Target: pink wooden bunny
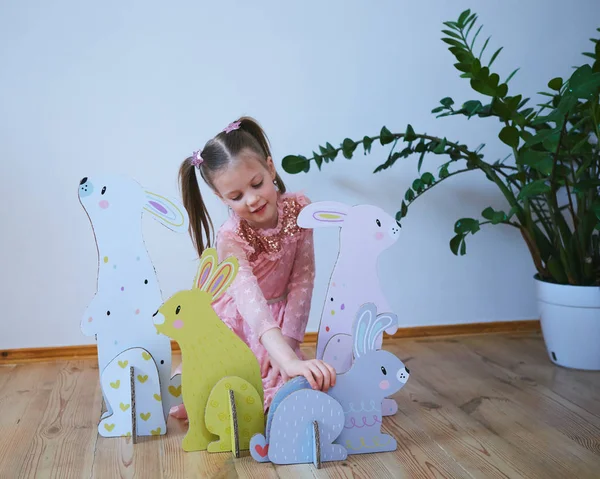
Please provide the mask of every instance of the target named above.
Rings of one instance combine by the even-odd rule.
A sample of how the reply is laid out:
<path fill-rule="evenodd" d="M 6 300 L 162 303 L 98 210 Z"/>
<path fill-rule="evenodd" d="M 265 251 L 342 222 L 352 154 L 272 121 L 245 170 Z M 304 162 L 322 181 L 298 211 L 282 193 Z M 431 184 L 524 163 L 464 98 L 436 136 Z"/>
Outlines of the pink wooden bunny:
<path fill-rule="evenodd" d="M 399 223 L 388 214 L 378 207 L 369 205 L 358 205 L 353 207 L 337 202 L 315 202 L 305 207 L 298 216 L 297 224 L 304 228 L 333 227 L 340 228 L 340 251 L 328 286 L 326 299 L 320 321 L 316 352 L 316 357 L 332 365 L 339 374 L 348 371 L 352 365 L 353 351 L 352 325 L 357 312 L 365 303 L 373 303 L 380 312 L 392 312 L 381 289 L 377 269 L 377 262 L 381 253 L 397 241 L 400 229 Z M 384 400 L 383 415 L 393 415 L 398 410 L 394 400 Z M 393 334 L 398 329 L 396 324 L 385 330 L 389 334 Z M 382 344 L 382 333 L 376 340 L 375 347 L 380 348 Z"/>

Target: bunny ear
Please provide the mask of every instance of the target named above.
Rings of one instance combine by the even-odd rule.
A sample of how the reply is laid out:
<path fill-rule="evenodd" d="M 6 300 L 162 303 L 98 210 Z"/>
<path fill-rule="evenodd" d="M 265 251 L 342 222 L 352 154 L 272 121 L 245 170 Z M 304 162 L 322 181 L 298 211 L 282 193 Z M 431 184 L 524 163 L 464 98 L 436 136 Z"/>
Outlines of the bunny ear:
<path fill-rule="evenodd" d="M 215 270 L 218 263 L 218 259 L 216 249 L 212 248 L 208 248 L 203 251 L 201 256 L 197 274 L 194 280 L 194 287 L 202 290 L 206 290 L 205 286 L 207 282 L 211 277 L 214 270 Z"/>
<path fill-rule="evenodd" d="M 351 207 L 343 203 L 326 201 L 320 202 L 312 203 L 303 208 L 299 214 L 297 220 L 298 226 L 305 228 L 328 227 L 341 227 Z"/>
<path fill-rule="evenodd" d="M 205 290 L 212 296 L 212 302 L 217 301 L 225 292 L 235 278 L 239 267 L 237 258 L 233 256 L 229 257 L 220 264 L 215 274 L 211 277 Z"/>
<path fill-rule="evenodd" d="M 366 303 L 359 310 L 354 325 L 354 357 L 358 358 L 364 355 L 368 350 L 368 334 L 370 327 L 376 316 L 376 309 L 373 303 Z"/>
<path fill-rule="evenodd" d="M 368 335 L 368 344 L 367 349 L 373 352 L 376 348 L 377 341 L 380 335 L 386 330 L 393 326 L 397 328 L 398 324 L 398 317 L 393 313 L 382 313 L 377 316 L 375 320 L 372 324 L 369 330 Z"/>
<path fill-rule="evenodd" d="M 176 200 L 145 190 L 145 199 L 144 210 L 152 215 L 155 219 L 168 228 L 179 233 L 187 232 L 189 225 L 189 217 L 184 207 Z"/>

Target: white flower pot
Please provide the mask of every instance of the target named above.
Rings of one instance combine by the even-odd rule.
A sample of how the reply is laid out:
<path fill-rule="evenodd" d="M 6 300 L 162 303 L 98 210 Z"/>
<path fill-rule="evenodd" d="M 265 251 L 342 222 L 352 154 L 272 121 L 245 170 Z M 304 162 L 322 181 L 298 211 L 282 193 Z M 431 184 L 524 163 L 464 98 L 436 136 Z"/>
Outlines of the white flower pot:
<path fill-rule="evenodd" d="M 541 281 L 535 277 L 542 331 L 548 354 L 552 362 L 564 367 L 587 370 L 600 370 L 600 286 L 582 286 L 560 285 Z"/>

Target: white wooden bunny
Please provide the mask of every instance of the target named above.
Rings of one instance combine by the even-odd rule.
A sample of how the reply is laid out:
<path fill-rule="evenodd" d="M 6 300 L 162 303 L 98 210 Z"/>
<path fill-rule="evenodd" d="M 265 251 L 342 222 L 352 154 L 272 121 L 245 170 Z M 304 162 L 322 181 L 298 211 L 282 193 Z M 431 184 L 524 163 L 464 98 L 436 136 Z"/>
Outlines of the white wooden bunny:
<path fill-rule="evenodd" d="M 391 309 L 382 291 L 377 271 L 377 262 L 381 253 L 397 241 L 400 229 L 399 223 L 380 208 L 370 205 L 349 206 L 343 203 L 326 201 L 312 203 L 306 206 L 300 213 L 297 220 L 298 225 L 303 228 L 335 227 L 340 228 L 340 251 L 327 290 L 326 300 L 321 315 L 315 356 L 333 366 L 338 374 L 348 371 L 352 364 L 352 326 L 358 310 L 364 303 L 373 303 L 379 311 L 391 312 Z M 398 410 L 394 400 L 386 400 L 384 406 L 384 415 L 393 415 Z M 389 335 L 396 332 L 398 326 L 393 326 L 385 330 Z M 376 347 L 382 347 L 382 333 L 376 340 Z"/>
<path fill-rule="evenodd" d="M 147 431 L 161 427 L 161 434 L 165 432 L 164 424 L 170 407 L 181 402 L 180 376 L 171 379 L 171 348 L 169 338 L 157 334 L 152 317 L 163 301 L 155 270 L 145 246 L 142 231 L 142 214 L 148 214 L 173 231 L 183 233 L 188 229 L 188 216 L 183 206 L 177 201 L 147 190 L 130 177 L 110 176 L 83 178 L 79 186 L 79 199 L 91 222 L 98 249 L 98 272 L 97 291 L 80 322 L 83 334 L 97 338 L 100 379 L 107 409 L 103 417 L 113 419 L 100 423 L 99 434 L 107 436 L 122 435 L 131 425 L 117 424 L 128 403 L 120 400 L 127 397 L 128 381 L 114 375 L 121 369 L 129 375 L 129 367 L 134 366 L 136 377 L 141 378 L 136 389 L 136 404 L 142 417 L 138 419 L 140 424 L 146 422 L 157 401 L 162 403 L 163 421 L 156 422 L 154 428 L 148 427 Z M 147 392 L 141 397 L 142 390 Z"/>

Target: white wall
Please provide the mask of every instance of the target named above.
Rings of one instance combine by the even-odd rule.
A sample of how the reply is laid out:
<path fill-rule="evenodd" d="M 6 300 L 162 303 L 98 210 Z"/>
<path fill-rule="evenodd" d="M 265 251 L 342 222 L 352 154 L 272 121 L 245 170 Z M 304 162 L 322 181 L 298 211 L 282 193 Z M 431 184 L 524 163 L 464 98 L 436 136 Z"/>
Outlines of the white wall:
<path fill-rule="evenodd" d="M 377 134 L 382 125 L 401 132 L 409 121 L 418 130 L 462 141 L 474 147 L 485 141 L 488 160 L 504 156 L 494 120 L 435 119 L 429 112 L 447 94 L 459 102 L 477 97 L 452 67 L 454 60 L 440 39 L 441 23 L 474 4 L 485 26 L 480 36 L 492 35 L 488 51 L 505 46 L 494 66 L 504 78 L 517 66 L 522 69 L 510 83 L 513 89 L 534 96 L 552 76 L 569 75 L 572 66 L 582 62 L 600 18 L 597 0 L 577 1 L 565 9 L 563 1 L 445 2 L 354 1 L 256 2 L 144 2 L 3 1 L 0 8 L 0 206 L 2 225 L 0 240 L 1 320 L 0 349 L 92 343 L 79 331 L 80 318 L 95 291 L 97 259 L 91 226 L 76 197 L 80 177 L 115 171 L 133 176 L 145 186 L 178 196 L 177 171 L 180 161 L 240 114 L 249 114 L 260 120 L 271 139 L 276 159 L 291 153 L 308 154 L 320 144 Z M 407 326 L 536 318 L 537 313 L 531 276 L 535 270 L 517 232 L 494 226 L 469 240 L 467 257 L 454 257 L 448 247 L 456 218 L 477 215 L 488 205 L 503 207 L 503 199 L 479 173 L 473 173 L 432 190 L 411 208 L 398 243 L 381 258 L 381 275 L 392 304 Z M 393 215 L 416 172 L 416 158 L 374 176 L 372 169 L 386 158 L 387 149 L 373 147 L 373 155 L 327 165 L 323 172 L 289 176 L 279 169 L 291 190 L 304 189 L 311 199 L 377 204 Z M 195 271 L 195 255 L 188 236 L 174 234 L 148 218 L 144 220 L 146 241 L 156 267 L 165 297 L 189 285 Z M 326 286 L 337 252 L 337 232 L 329 229 L 316 232 L 317 279 L 309 330 L 316 330 Z M 210 207 L 217 226 L 225 219 L 227 210 L 211 197 Z"/>

